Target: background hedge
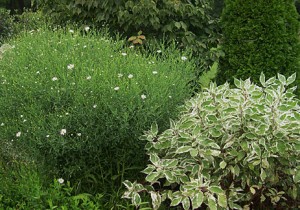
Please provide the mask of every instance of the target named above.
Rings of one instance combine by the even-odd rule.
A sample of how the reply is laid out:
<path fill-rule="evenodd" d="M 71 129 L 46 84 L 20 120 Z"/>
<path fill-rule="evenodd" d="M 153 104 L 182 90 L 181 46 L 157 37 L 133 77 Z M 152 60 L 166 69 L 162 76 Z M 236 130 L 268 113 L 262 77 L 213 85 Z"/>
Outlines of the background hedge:
<path fill-rule="evenodd" d="M 233 77 L 245 79 L 251 77 L 252 81 L 258 82 L 260 74 L 263 71 L 267 77 L 275 76 L 278 72 L 285 75 L 290 75 L 296 71 L 298 74 L 297 84 L 300 84 L 299 69 L 300 71 L 299 59 L 300 51 L 298 14 L 295 7 L 293 0 L 272 0 L 268 1 L 262 0 L 253 1 L 235 0 L 227 0 L 222 14 L 221 21 L 223 32 L 223 50 L 226 56 L 220 59 L 220 70 L 217 77 L 218 84 L 227 81 L 232 81 Z"/>

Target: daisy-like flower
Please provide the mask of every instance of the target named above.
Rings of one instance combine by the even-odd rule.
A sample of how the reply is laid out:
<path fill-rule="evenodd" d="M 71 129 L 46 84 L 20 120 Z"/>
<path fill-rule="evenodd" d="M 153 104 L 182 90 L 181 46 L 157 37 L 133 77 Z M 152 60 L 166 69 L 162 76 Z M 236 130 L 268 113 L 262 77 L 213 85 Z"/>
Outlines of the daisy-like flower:
<path fill-rule="evenodd" d="M 154 74 L 158 74 L 158 72 L 156 71 L 151 72 Z"/>
<path fill-rule="evenodd" d="M 70 70 L 72 70 L 74 68 L 74 64 L 70 64 L 66 67 Z"/>
<path fill-rule="evenodd" d="M 21 136 L 21 132 L 20 131 L 16 133 L 16 137 L 20 137 Z"/>
<path fill-rule="evenodd" d="M 59 79 L 57 77 L 53 77 L 52 80 L 53 81 L 57 81 Z"/>
<path fill-rule="evenodd" d="M 60 134 L 61 135 L 65 135 L 67 133 L 66 129 L 61 129 Z"/>
<path fill-rule="evenodd" d="M 143 100 L 147 98 L 145 94 L 142 94 L 141 97 Z"/>
<path fill-rule="evenodd" d="M 129 79 L 133 78 L 133 76 L 134 75 L 130 74 L 128 76 Z"/>
<path fill-rule="evenodd" d="M 186 59 L 187 61 L 187 57 L 183 56 L 182 55 L 181 60 L 185 61 Z"/>
<path fill-rule="evenodd" d="M 125 56 L 128 54 L 123 52 L 121 53 L 124 57 Z"/>
<path fill-rule="evenodd" d="M 69 31 L 70 33 L 74 33 L 74 30 L 70 29 Z"/>
<path fill-rule="evenodd" d="M 123 76 L 123 74 L 119 73 L 118 74 L 118 78 L 124 77 Z"/>
<path fill-rule="evenodd" d="M 87 76 L 86 79 L 89 80 L 91 79 L 91 76 Z"/>
<path fill-rule="evenodd" d="M 161 53 L 162 51 L 161 50 L 157 50 L 157 53 Z"/>
<path fill-rule="evenodd" d="M 113 89 L 117 91 L 120 89 L 120 88 L 118 86 Z"/>
<path fill-rule="evenodd" d="M 59 178 L 57 181 L 60 183 L 58 184 L 63 184 L 64 183 L 64 179 L 63 178 Z"/>
<path fill-rule="evenodd" d="M 76 135 L 80 137 L 82 134 L 80 133 L 76 133 L 78 134 Z"/>
<path fill-rule="evenodd" d="M 90 28 L 89 26 L 85 26 L 84 30 L 87 32 L 91 29 Z"/>
<path fill-rule="evenodd" d="M 96 103 L 94 106 L 93 104 L 93 108 L 96 108 L 97 107 Z"/>

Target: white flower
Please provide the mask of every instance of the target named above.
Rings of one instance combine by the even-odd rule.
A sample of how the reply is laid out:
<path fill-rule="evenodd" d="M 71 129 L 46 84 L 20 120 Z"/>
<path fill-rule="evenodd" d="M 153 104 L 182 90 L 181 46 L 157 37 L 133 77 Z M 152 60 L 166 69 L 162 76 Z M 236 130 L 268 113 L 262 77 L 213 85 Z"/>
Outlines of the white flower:
<path fill-rule="evenodd" d="M 88 46 L 84 45 L 83 48 L 86 48 Z"/>
<path fill-rule="evenodd" d="M 172 96 L 170 95 L 167 97 L 172 98 Z"/>
<path fill-rule="evenodd" d="M 158 74 L 158 72 L 156 71 L 151 72 L 154 74 Z"/>
<path fill-rule="evenodd" d="M 61 129 L 60 134 L 61 135 L 65 135 L 67 131 L 65 130 L 67 129 Z"/>
<path fill-rule="evenodd" d="M 70 33 L 74 33 L 74 30 L 70 29 L 69 31 Z"/>
<path fill-rule="evenodd" d="M 127 54 L 127 53 L 122 52 L 124 53 L 120 53 L 124 56 L 128 55 Z"/>
<path fill-rule="evenodd" d="M 142 94 L 141 97 L 143 100 L 147 98 L 146 95 Z"/>
<path fill-rule="evenodd" d="M 90 28 L 89 26 L 85 26 L 84 30 L 87 32 L 91 29 Z"/>
<path fill-rule="evenodd" d="M 37 71 L 36 74 L 40 74 L 40 71 Z"/>
<path fill-rule="evenodd" d="M 76 135 L 80 137 L 82 134 L 80 133 L 76 133 L 78 134 Z"/>
<path fill-rule="evenodd" d="M 134 75 L 130 74 L 128 76 L 129 79 L 133 78 L 133 76 Z"/>
<path fill-rule="evenodd" d="M 113 89 L 117 91 L 120 89 L 120 88 L 118 86 Z"/>
<path fill-rule="evenodd" d="M 157 53 L 161 53 L 162 51 L 161 50 L 157 50 Z"/>
<path fill-rule="evenodd" d="M 1 123 L 1 126 L 4 126 L 4 123 Z"/>
<path fill-rule="evenodd" d="M 184 61 L 187 60 L 187 57 L 183 56 L 180 58 Z"/>
<path fill-rule="evenodd" d="M 96 103 L 94 106 L 93 104 L 93 108 L 96 108 L 97 107 Z"/>
<path fill-rule="evenodd" d="M 134 48 L 134 45 L 132 45 L 128 48 Z"/>
<path fill-rule="evenodd" d="M 85 79 L 90 80 L 91 78 L 91 76 L 89 76 Z"/>
<path fill-rule="evenodd" d="M 66 67 L 70 70 L 72 70 L 74 68 L 74 64 L 70 64 Z"/>
<path fill-rule="evenodd" d="M 20 131 L 16 133 L 16 137 L 20 137 L 21 136 L 21 132 Z"/>
<path fill-rule="evenodd" d="M 57 77 L 53 77 L 52 80 L 53 81 L 57 81 L 59 79 Z"/>
<path fill-rule="evenodd" d="M 46 138 L 49 138 L 50 136 L 51 135 L 46 135 Z"/>
<path fill-rule="evenodd" d="M 123 74 L 119 73 L 118 74 L 118 78 L 124 77 L 123 76 Z"/>
<path fill-rule="evenodd" d="M 61 184 L 65 183 L 64 182 L 64 179 L 63 178 L 59 178 L 57 181 Z"/>

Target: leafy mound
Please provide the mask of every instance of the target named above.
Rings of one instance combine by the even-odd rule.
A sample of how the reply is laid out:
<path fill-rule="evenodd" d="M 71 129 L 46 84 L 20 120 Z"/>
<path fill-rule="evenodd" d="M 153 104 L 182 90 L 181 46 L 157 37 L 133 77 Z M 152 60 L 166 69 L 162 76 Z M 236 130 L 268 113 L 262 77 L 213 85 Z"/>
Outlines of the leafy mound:
<path fill-rule="evenodd" d="M 128 190 L 123 197 L 132 199 L 132 203 L 139 207 L 141 200 L 139 193 L 145 191 L 151 194 L 153 208 L 158 209 L 162 202 L 168 198 L 171 206 L 182 205 L 184 209 L 195 209 L 205 204 L 211 209 L 246 209 L 251 207 L 256 210 L 259 205 L 263 209 L 267 209 L 271 206 L 281 205 L 285 208 L 298 205 L 294 201 L 299 199 L 300 165 L 300 110 L 299 101 L 293 93 L 295 87 L 287 88 L 296 78 L 295 73 L 287 79 L 279 74 L 277 79 L 273 77 L 266 81 L 263 73 L 260 78 L 262 87 L 252 84 L 249 79 L 244 81 L 235 79 L 236 88 L 231 89 L 227 83 L 220 86 L 211 83 L 209 88 L 187 102 L 182 113 L 180 120 L 176 122 L 171 121 L 171 128 L 159 135 L 156 125 L 143 136 L 148 141 L 146 148 L 150 157 L 150 163 L 143 172 L 147 175 L 145 180 L 151 184 L 145 187 L 138 183 L 124 182 Z"/>
<path fill-rule="evenodd" d="M 29 156 L 41 162 L 45 161 L 48 166 L 46 173 L 78 183 L 78 190 L 81 186 L 90 191 L 113 187 L 115 182 L 120 185 L 123 176 L 136 176 L 137 167 L 142 167 L 145 159 L 144 146 L 138 139 L 144 129 L 156 121 L 163 127 L 171 116 L 176 116 L 176 106 L 183 102 L 189 95 L 188 83 L 193 75 L 194 64 L 188 60 L 183 60 L 180 52 L 171 49 L 160 52 L 167 59 L 161 60 L 156 53 L 146 58 L 136 53 L 135 49 L 129 48 L 123 48 L 123 42 L 110 40 L 105 34 L 97 35 L 85 27 L 85 36 L 81 36 L 82 32 L 71 30 L 67 31 L 59 30 L 53 32 L 48 30 L 30 31 L 11 43 L 15 48 L 6 52 L 0 62 L 0 93 L 0 142 L 13 148 L 18 147 L 28 151 Z M 1 156 L 9 156 L 9 151 L 2 147 Z"/>

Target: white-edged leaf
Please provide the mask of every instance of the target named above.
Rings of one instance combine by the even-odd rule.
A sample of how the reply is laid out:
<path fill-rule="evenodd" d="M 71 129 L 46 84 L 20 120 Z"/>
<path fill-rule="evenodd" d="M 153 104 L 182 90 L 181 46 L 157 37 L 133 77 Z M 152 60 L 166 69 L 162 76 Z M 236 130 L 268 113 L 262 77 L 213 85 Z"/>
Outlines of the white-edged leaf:
<path fill-rule="evenodd" d="M 191 146 L 182 146 L 180 147 L 176 150 L 177 155 L 178 154 L 179 154 L 183 153 L 188 152 L 193 149 Z"/>
<path fill-rule="evenodd" d="M 182 201 L 182 205 L 184 209 L 185 210 L 189 210 L 190 208 L 190 199 L 187 197 L 185 197 Z"/>
<path fill-rule="evenodd" d="M 158 172 L 152 172 L 148 174 L 145 179 L 146 181 L 151 182 L 156 181 L 156 180 L 160 175 L 160 173 Z"/>
<path fill-rule="evenodd" d="M 262 71 L 259 79 L 260 80 L 260 84 L 261 83 L 263 87 L 266 87 L 265 76 Z"/>
<path fill-rule="evenodd" d="M 216 199 L 211 199 L 214 197 L 210 197 L 209 199 L 208 197 L 208 206 L 210 210 L 217 210 L 217 204 L 215 200 Z"/>
<path fill-rule="evenodd" d="M 221 161 L 219 165 L 221 169 L 224 169 L 226 167 L 227 163 L 224 161 L 222 161 L 222 163 Z"/>
<path fill-rule="evenodd" d="M 122 183 L 126 186 L 126 187 L 128 190 L 132 189 L 133 185 L 130 181 L 126 180 Z"/>
<path fill-rule="evenodd" d="M 219 194 L 218 195 L 218 202 L 219 206 L 223 207 L 224 208 L 228 207 L 227 206 L 227 198 L 225 194 L 223 193 Z"/>
<path fill-rule="evenodd" d="M 218 194 L 223 193 L 223 189 L 222 191 L 221 187 L 217 186 L 212 186 L 207 189 L 210 191 L 210 192 Z"/>
<path fill-rule="evenodd" d="M 202 192 L 200 190 L 192 199 L 192 209 L 200 208 L 203 202 L 204 198 L 204 196 Z"/>
<path fill-rule="evenodd" d="M 284 75 L 278 73 L 277 76 L 278 74 L 278 78 L 280 82 L 284 85 L 286 84 L 286 79 Z"/>
<path fill-rule="evenodd" d="M 296 79 L 296 73 L 293 74 L 289 77 L 287 79 L 287 83 L 286 84 L 287 86 L 293 83 Z"/>
<path fill-rule="evenodd" d="M 137 208 L 141 203 L 141 198 L 139 194 L 135 192 L 133 192 L 132 201 L 132 202 Z"/>
<path fill-rule="evenodd" d="M 180 204 L 182 200 L 182 197 L 174 197 L 171 202 L 170 206 L 176 206 Z"/>

